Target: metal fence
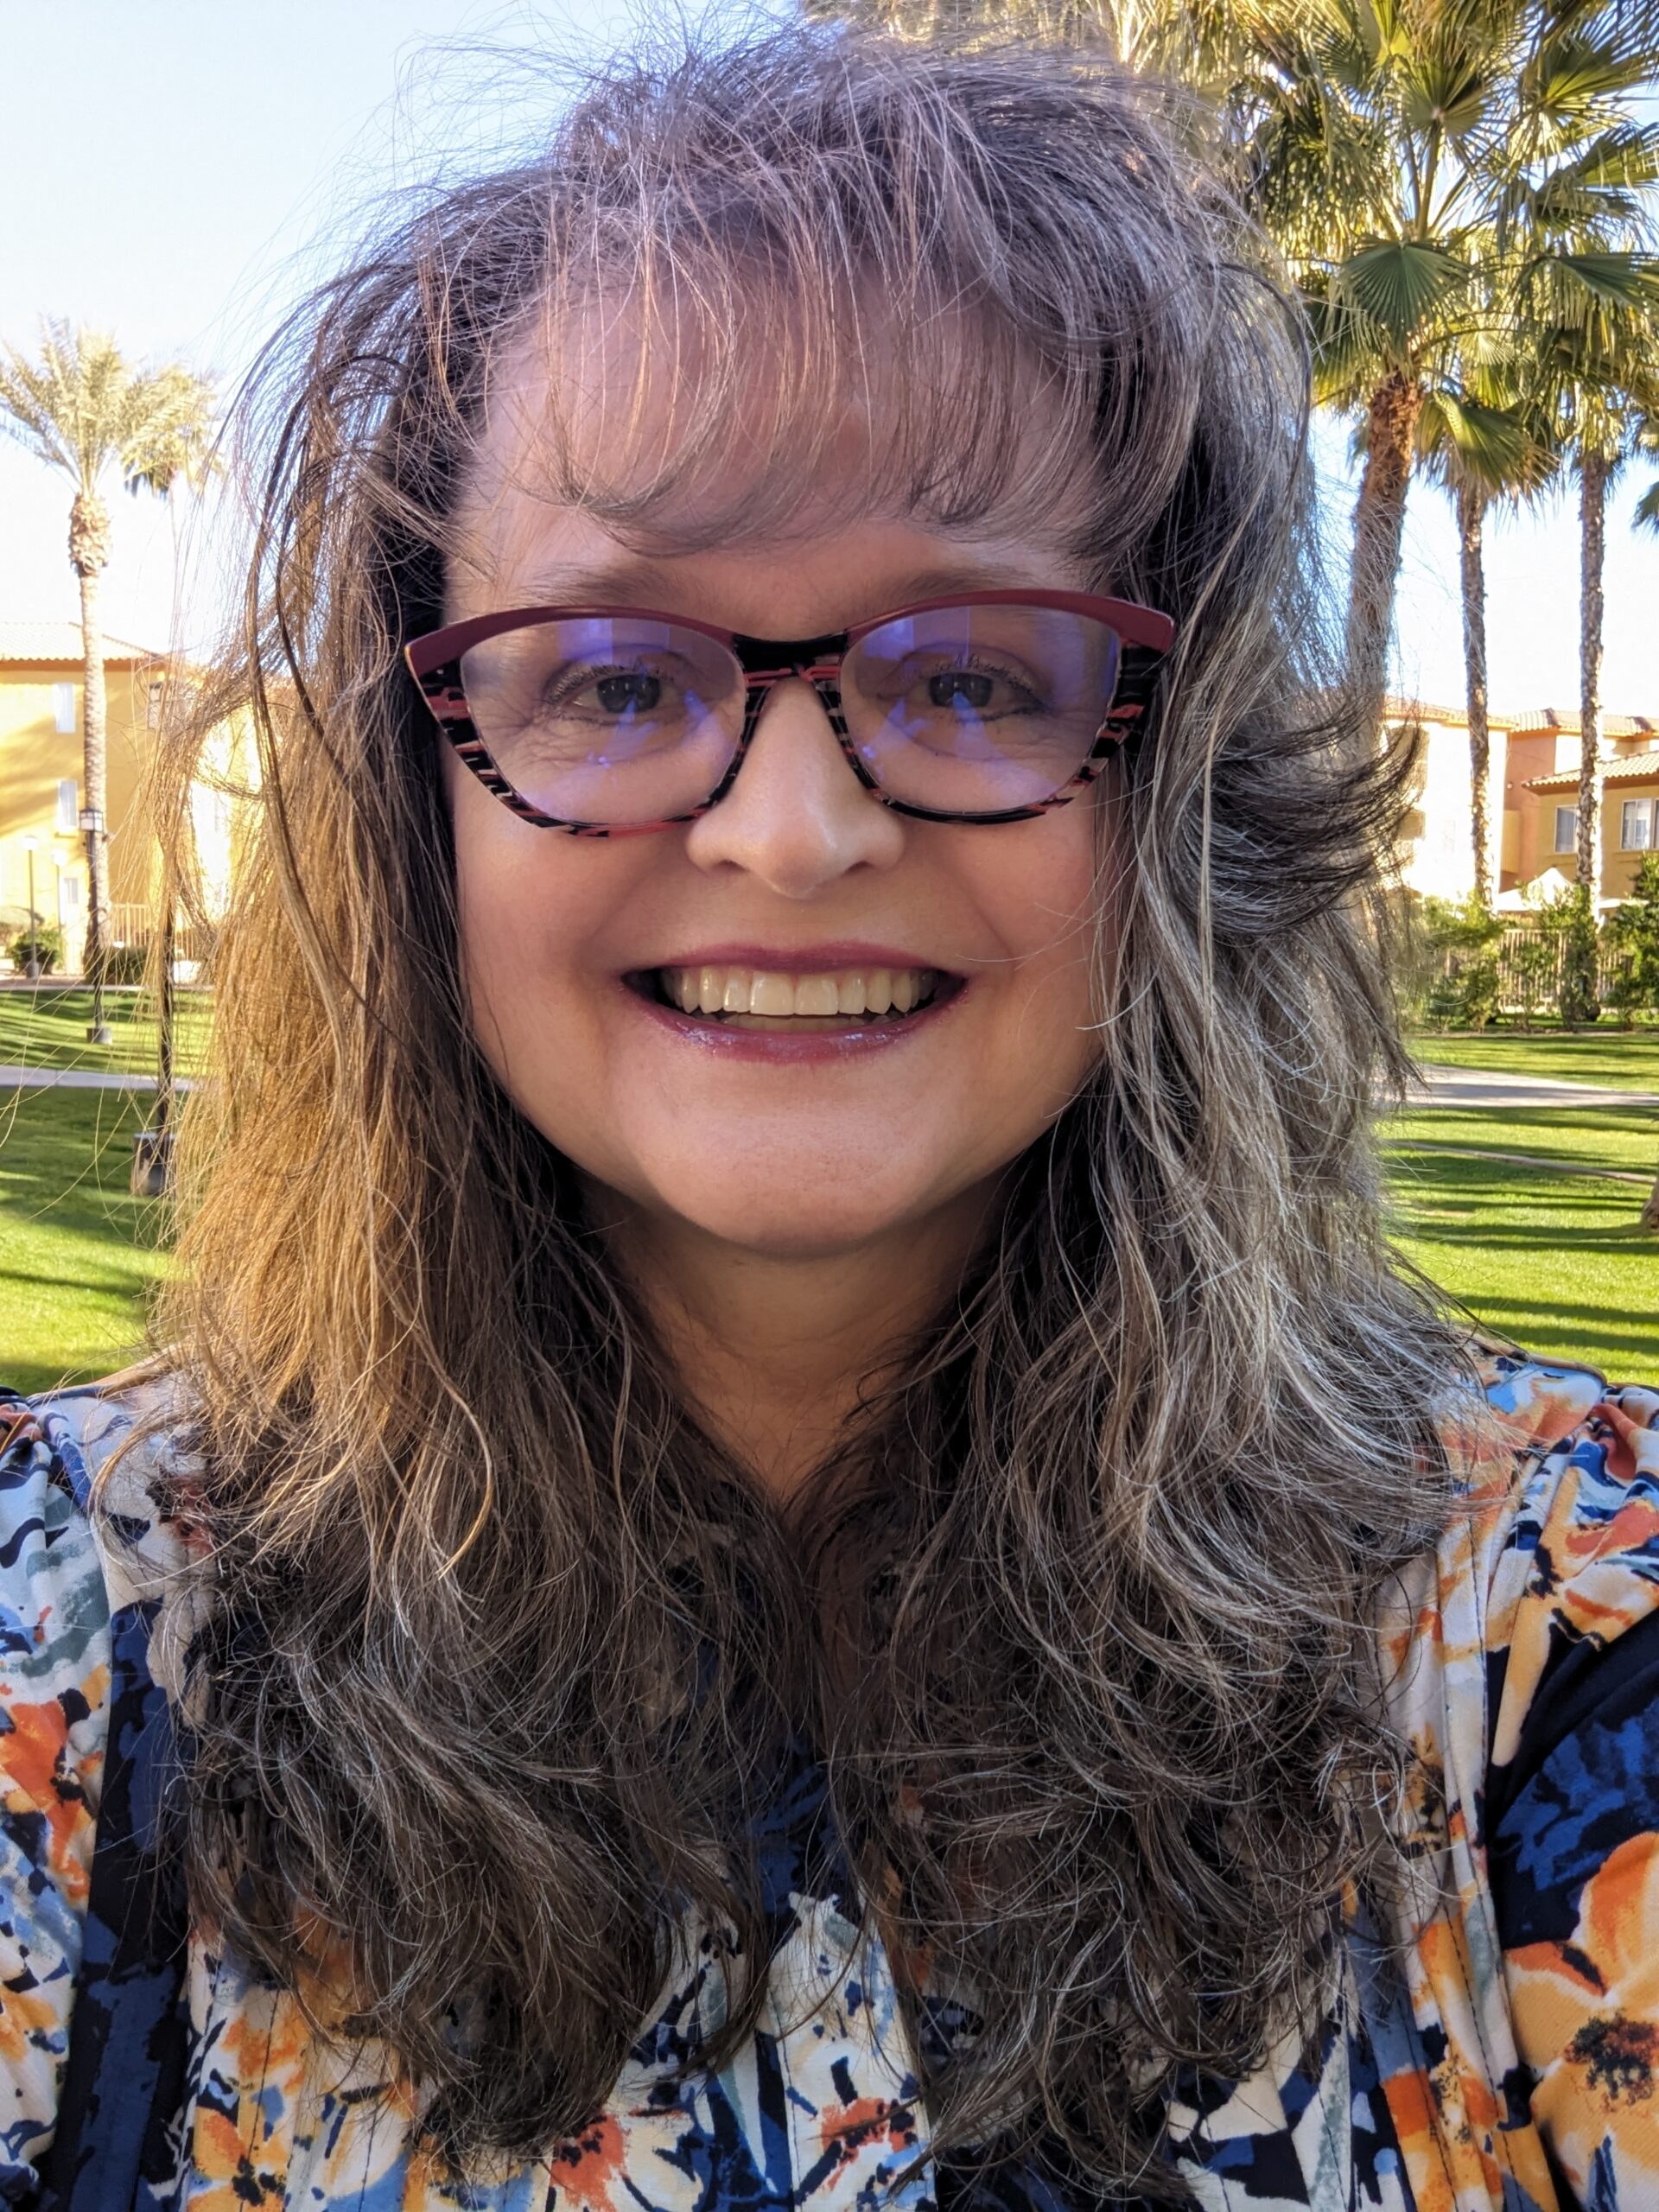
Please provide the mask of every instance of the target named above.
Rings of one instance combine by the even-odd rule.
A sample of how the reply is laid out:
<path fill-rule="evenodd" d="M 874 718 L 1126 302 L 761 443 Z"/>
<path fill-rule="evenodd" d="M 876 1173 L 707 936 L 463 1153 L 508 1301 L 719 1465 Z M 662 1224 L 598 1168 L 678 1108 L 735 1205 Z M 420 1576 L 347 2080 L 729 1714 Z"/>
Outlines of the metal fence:
<path fill-rule="evenodd" d="M 154 908 L 143 902 L 111 902 L 109 944 L 113 947 L 132 948 L 148 957 L 161 925 Z M 215 932 L 210 928 L 183 921 L 175 923 L 174 957 L 176 962 L 204 963 L 211 957 Z"/>
<path fill-rule="evenodd" d="M 1559 993 L 1565 947 L 1564 933 L 1524 923 L 1506 930 L 1493 949 L 1498 963 L 1500 1003 L 1506 1011 L 1517 1009 L 1530 1002 L 1534 1007 L 1552 1003 Z M 1614 982 L 1629 968 L 1630 955 L 1616 951 L 1603 939 L 1598 949 L 1597 995 L 1604 999 Z"/>
<path fill-rule="evenodd" d="M 1433 989 L 1435 979 L 1451 981 L 1479 963 L 1495 962 L 1497 971 L 1497 1012 L 1510 1016 L 1553 1009 L 1560 995 L 1566 941 L 1562 931 L 1523 921 L 1505 929 L 1501 937 L 1480 948 L 1448 947 L 1417 988 Z M 1613 985 L 1630 967 L 1630 954 L 1616 950 L 1604 938 L 1598 949 L 1597 996 L 1605 1001 Z"/>

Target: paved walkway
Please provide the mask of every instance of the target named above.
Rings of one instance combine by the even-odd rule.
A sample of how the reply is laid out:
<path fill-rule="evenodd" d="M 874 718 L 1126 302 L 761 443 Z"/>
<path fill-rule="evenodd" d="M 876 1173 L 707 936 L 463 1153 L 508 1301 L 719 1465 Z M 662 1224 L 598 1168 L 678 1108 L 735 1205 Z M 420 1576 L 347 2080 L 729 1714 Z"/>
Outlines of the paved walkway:
<path fill-rule="evenodd" d="M 1510 1073 L 1424 1067 L 1424 1082 L 1408 1091 L 1408 1103 L 1441 1108 L 1511 1108 L 1614 1107 L 1659 1109 L 1659 1093 L 1617 1090 L 1567 1081 L 1547 1081 Z M 74 1068 L 61 1069 L 0 1064 L 0 1087 L 90 1089 L 153 1092 L 157 1084 L 154 1073 Z M 181 1077 L 175 1080 L 178 1090 L 189 1090 L 192 1079 Z"/>
<path fill-rule="evenodd" d="M 1430 1157 L 1446 1156 L 1495 1161 L 1553 1174 L 1606 1179 L 1637 1185 L 1645 1189 L 1652 1187 L 1655 1177 L 1649 1173 L 1608 1168 L 1546 1156 L 1413 1140 L 1384 1141 L 1390 1153 L 1412 1154 Z"/>
<path fill-rule="evenodd" d="M 157 1078 L 153 1073 L 73 1068 L 61 1069 L 0 1064 L 0 1088 L 51 1088 L 152 1092 L 157 1089 Z M 191 1078 L 175 1078 L 175 1088 L 182 1092 L 191 1088 Z"/>
<path fill-rule="evenodd" d="M 1510 1072 L 1426 1066 L 1421 1071 L 1424 1080 L 1408 1092 L 1408 1103 L 1443 1108 L 1486 1108 L 1522 1109 L 1589 1107 L 1659 1108 L 1659 1093 L 1610 1089 L 1572 1081 L 1546 1080 Z"/>

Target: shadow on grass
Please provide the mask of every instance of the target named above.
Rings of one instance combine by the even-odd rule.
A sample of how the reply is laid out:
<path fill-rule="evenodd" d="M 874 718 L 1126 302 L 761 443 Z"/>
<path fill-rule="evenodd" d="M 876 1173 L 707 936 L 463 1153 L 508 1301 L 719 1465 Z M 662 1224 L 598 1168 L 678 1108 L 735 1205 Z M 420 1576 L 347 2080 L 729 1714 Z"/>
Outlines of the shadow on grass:
<path fill-rule="evenodd" d="M 1659 1376 L 1659 1240 L 1639 1225 L 1643 1192 L 1634 1185 L 1568 1178 L 1465 1157 L 1419 1154 L 1392 1161 L 1393 1230 L 1407 1257 L 1481 1323 L 1542 1354 L 1578 1361 L 1617 1376 Z"/>
<path fill-rule="evenodd" d="M 1382 1141 L 1391 1154 L 1435 1152 L 1470 1147 L 1489 1151 L 1519 1154 L 1587 1166 L 1617 1168 L 1652 1177 L 1659 1173 L 1659 1109 L 1637 1110 L 1611 1108 L 1567 1109 L 1529 1108 L 1516 1109 L 1431 1109 L 1393 1117 L 1381 1128 Z"/>

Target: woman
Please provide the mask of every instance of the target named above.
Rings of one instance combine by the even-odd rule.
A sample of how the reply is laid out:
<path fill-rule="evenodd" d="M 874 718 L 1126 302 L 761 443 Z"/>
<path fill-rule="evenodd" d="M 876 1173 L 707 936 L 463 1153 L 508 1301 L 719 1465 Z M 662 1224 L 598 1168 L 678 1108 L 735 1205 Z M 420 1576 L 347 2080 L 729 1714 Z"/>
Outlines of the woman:
<path fill-rule="evenodd" d="M 185 1131 L 190 1216 L 150 1371 L 15 1408 L 7 1496 L 8 2180 L 12 2202 L 117 2207 L 861 2204 L 1629 2205 L 1659 2186 L 1652 1910 L 1656 1400 L 1500 1356 L 1480 1408 L 1462 1344 L 1387 1256 L 1368 1132 L 1375 1084 L 1401 1077 L 1371 896 L 1411 763 L 1361 742 L 1319 661 L 1300 336 L 1180 123 L 1109 67 L 789 30 L 655 74 L 624 63 L 594 83 L 537 162 L 442 196 L 326 292 L 267 374 L 268 474 L 243 673 L 261 746 L 261 807 L 219 969 L 215 1072 Z"/>

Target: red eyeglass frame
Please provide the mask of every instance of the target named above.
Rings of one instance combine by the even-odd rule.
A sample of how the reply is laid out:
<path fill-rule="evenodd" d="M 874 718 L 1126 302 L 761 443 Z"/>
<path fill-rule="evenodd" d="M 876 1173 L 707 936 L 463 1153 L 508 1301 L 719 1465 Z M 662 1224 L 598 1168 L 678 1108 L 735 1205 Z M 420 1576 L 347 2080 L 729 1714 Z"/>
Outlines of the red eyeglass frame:
<path fill-rule="evenodd" d="M 844 755 L 868 795 L 899 814 L 922 820 L 989 824 L 1031 819 L 1069 803 L 1093 781 L 1148 704 L 1155 669 L 1173 642 L 1176 627 L 1168 615 L 1135 602 L 1071 591 L 1006 588 L 950 594 L 888 610 L 841 632 L 792 640 L 759 638 L 679 614 L 638 607 L 543 606 L 485 614 L 423 634 L 404 646 L 404 658 L 433 716 L 462 764 L 509 810 L 529 824 L 579 836 L 606 837 L 649 834 L 696 820 L 726 797 L 740 772 L 766 702 L 777 683 L 799 679 L 813 685 Z M 461 657 L 474 646 L 503 632 L 563 620 L 626 620 L 670 624 L 717 641 L 736 659 L 746 685 L 745 719 L 728 766 L 709 796 L 695 808 L 649 823 L 612 824 L 575 822 L 547 814 L 524 797 L 501 772 L 471 720 L 461 677 Z M 1117 680 L 1092 748 L 1071 779 L 1046 799 L 988 814 L 930 810 L 890 796 L 871 773 L 846 728 L 839 683 L 842 659 L 861 639 L 897 620 L 954 607 L 1017 605 L 1084 615 L 1115 632 L 1120 645 Z"/>

